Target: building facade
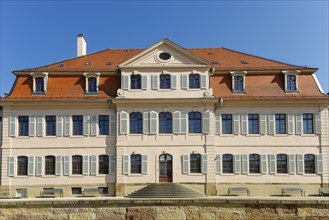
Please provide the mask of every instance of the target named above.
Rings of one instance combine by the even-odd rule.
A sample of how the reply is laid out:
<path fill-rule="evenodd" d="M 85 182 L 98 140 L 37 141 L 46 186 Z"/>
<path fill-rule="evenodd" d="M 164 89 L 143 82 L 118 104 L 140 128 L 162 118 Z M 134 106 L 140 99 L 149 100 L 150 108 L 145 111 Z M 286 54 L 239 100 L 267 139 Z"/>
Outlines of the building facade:
<path fill-rule="evenodd" d="M 329 159 L 328 96 L 324 95 L 315 75 L 317 69 L 292 65 L 230 50 L 225 48 L 208 48 L 186 49 L 166 39 L 160 41 L 144 49 L 131 49 L 105 50 L 86 55 L 86 43 L 82 35 L 77 35 L 78 57 L 38 68 L 14 71 L 16 79 L 10 94 L 0 100 L 2 118 L 1 175 L 1 197 L 37 197 L 44 188 L 62 188 L 65 196 L 81 196 L 84 189 L 96 188 L 105 196 L 124 196 L 151 183 L 171 182 L 178 183 L 207 195 L 227 195 L 228 187 L 249 187 L 251 195 L 263 196 L 280 195 L 282 187 L 300 187 L 309 195 L 318 194 L 319 187 L 329 187 Z"/>

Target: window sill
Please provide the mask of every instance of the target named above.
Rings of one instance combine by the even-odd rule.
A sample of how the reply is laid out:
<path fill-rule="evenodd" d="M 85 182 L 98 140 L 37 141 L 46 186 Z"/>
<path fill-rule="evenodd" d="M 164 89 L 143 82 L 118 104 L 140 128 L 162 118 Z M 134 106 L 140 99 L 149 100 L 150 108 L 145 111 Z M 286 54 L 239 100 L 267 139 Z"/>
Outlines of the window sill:
<path fill-rule="evenodd" d="M 285 176 L 286 177 L 291 175 L 288 173 L 276 173 L 275 176 Z"/>
<path fill-rule="evenodd" d="M 25 179 L 31 177 L 27 175 L 18 175 L 13 177 L 20 179 Z"/>
<path fill-rule="evenodd" d="M 246 175 L 251 176 L 262 176 L 264 174 L 258 173 L 249 173 Z M 265 173 L 264 175 L 266 175 Z"/>
<path fill-rule="evenodd" d="M 32 96 L 44 96 L 47 94 L 44 92 L 34 92 L 33 91 Z"/>
<path fill-rule="evenodd" d="M 220 134 L 220 136 L 225 137 L 234 137 L 236 135 L 232 134 Z"/>
<path fill-rule="evenodd" d="M 55 176 L 57 175 L 43 175 L 40 177 L 45 178 L 55 178 L 60 176 L 61 175 Z"/>
<path fill-rule="evenodd" d="M 44 136 L 41 138 L 46 139 L 53 139 L 58 137 L 55 135 L 53 136 Z"/>
<path fill-rule="evenodd" d="M 297 90 L 293 90 L 295 91 L 285 91 L 286 94 L 299 94 L 299 91 Z"/>
<path fill-rule="evenodd" d="M 201 91 L 203 89 L 199 88 L 188 88 L 188 91 Z"/>
<path fill-rule="evenodd" d="M 82 138 L 87 137 L 89 136 L 79 135 L 72 135 L 68 137 L 73 138 Z"/>
<path fill-rule="evenodd" d="M 98 92 L 85 92 L 85 96 L 98 96 Z"/>
<path fill-rule="evenodd" d="M 145 175 L 141 174 L 129 174 L 126 176 L 131 177 L 141 177 Z"/>
<path fill-rule="evenodd" d="M 314 134 L 303 134 L 300 136 L 305 137 L 316 137 L 318 135 Z"/>
<path fill-rule="evenodd" d="M 245 136 L 252 137 L 259 137 L 263 135 L 259 134 L 248 134 Z"/>
<path fill-rule="evenodd" d="M 304 173 L 303 176 L 307 176 L 312 177 L 319 176 L 322 174 L 310 173 Z"/>
<path fill-rule="evenodd" d="M 204 176 L 204 174 L 200 173 L 189 173 L 188 176 Z"/>
<path fill-rule="evenodd" d="M 222 173 L 218 175 L 225 176 L 235 176 L 237 174 L 231 173 Z"/>
<path fill-rule="evenodd" d="M 199 136 L 203 134 L 204 133 L 188 133 L 188 136 Z"/>
<path fill-rule="evenodd" d="M 244 91 L 241 91 L 233 90 L 233 94 L 241 95 L 245 95 L 246 93 L 245 89 Z"/>
<path fill-rule="evenodd" d="M 159 88 L 158 91 L 161 92 L 169 92 L 173 90 L 174 89 L 169 88 L 165 88 L 163 89 Z"/>
<path fill-rule="evenodd" d="M 33 137 L 27 136 L 17 136 L 14 138 L 21 139 L 28 139 Z"/>
<path fill-rule="evenodd" d="M 68 176 L 70 177 L 68 178 L 80 178 L 85 176 L 81 174 L 72 174 Z"/>
<path fill-rule="evenodd" d="M 274 134 L 274 137 L 288 137 L 290 135 L 286 134 Z"/>
<path fill-rule="evenodd" d="M 141 92 L 147 90 L 145 89 L 146 90 L 140 89 L 131 89 L 131 88 L 127 91 L 137 92 Z"/>

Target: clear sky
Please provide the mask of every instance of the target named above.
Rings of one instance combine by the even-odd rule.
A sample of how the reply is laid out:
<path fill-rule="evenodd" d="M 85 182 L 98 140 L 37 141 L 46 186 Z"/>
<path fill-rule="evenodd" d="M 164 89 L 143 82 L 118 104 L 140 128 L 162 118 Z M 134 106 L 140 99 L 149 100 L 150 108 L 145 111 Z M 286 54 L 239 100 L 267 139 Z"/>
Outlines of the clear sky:
<path fill-rule="evenodd" d="M 12 1 L 0 0 L 1 4 L 0 65 L 1 86 L 0 93 L 9 92 L 15 78 L 11 71 L 20 69 L 36 67 L 75 57 L 76 53 L 76 35 L 80 33 L 84 34 L 87 40 L 87 54 L 108 48 L 144 48 L 165 37 L 186 48 L 207 47 L 223 47 L 292 64 L 319 68 L 316 74 L 325 92 L 329 92 L 328 53 L 328 1 L 190 1 L 66 1 Z"/>

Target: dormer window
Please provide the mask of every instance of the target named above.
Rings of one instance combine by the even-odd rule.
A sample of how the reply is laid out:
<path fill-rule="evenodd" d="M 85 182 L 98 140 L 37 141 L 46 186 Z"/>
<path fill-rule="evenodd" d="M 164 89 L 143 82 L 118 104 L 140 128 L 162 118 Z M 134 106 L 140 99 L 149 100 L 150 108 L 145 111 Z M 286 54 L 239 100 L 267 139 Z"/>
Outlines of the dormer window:
<path fill-rule="evenodd" d="M 48 77 L 48 73 L 43 73 L 45 72 L 40 73 L 34 72 L 30 74 L 33 78 L 33 90 L 32 95 L 45 95 L 47 86 Z"/>
<path fill-rule="evenodd" d="M 244 83 L 243 76 L 234 76 L 234 91 L 237 92 L 243 92 L 244 90 Z"/>
<path fill-rule="evenodd" d="M 296 76 L 294 75 L 288 75 L 287 78 L 287 89 L 288 93 L 290 91 L 295 91 L 297 90 L 296 85 Z"/>
<path fill-rule="evenodd" d="M 101 73 L 84 73 L 84 75 L 86 78 L 86 83 L 85 94 L 88 95 L 98 95 L 99 78 L 100 74 Z"/>
<path fill-rule="evenodd" d="M 45 92 L 44 87 L 44 78 L 42 77 L 36 77 L 35 80 L 35 89 L 36 93 L 43 93 Z"/>
<path fill-rule="evenodd" d="M 97 91 L 97 78 L 95 77 L 89 77 L 88 80 L 88 92 L 91 93 L 96 93 Z"/>
<path fill-rule="evenodd" d="M 233 71 L 231 72 L 232 78 L 232 85 L 233 93 L 245 93 L 245 75 L 248 73 L 245 71 Z"/>
<path fill-rule="evenodd" d="M 285 92 L 288 93 L 298 93 L 298 74 L 300 74 L 300 71 L 298 70 L 289 70 L 287 71 L 282 71 L 284 75 L 285 87 Z"/>
<path fill-rule="evenodd" d="M 131 75 L 130 78 L 130 85 L 131 89 L 141 89 L 141 75 L 137 74 L 138 75 Z"/>

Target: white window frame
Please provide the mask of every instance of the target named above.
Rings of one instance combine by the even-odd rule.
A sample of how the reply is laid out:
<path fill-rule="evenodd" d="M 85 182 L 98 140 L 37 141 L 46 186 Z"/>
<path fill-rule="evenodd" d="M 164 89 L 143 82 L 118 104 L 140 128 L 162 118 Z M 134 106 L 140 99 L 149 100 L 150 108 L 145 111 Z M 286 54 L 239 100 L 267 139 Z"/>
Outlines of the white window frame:
<path fill-rule="evenodd" d="M 230 73 L 232 77 L 232 93 L 237 94 L 241 94 L 242 92 L 242 94 L 246 93 L 245 84 L 247 71 L 230 71 Z M 234 84 L 234 79 L 236 76 L 240 76 L 243 77 L 243 91 L 239 91 L 235 89 Z"/>
<path fill-rule="evenodd" d="M 302 72 L 299 70 L 286 70 L 281 72 L 284 74 L 284 82 L 285 92 L 288 93 L 299 93 L 298 80 L 298 75 Z M 289 75 L 290 76 L 291 75 L 296 77 L 296 90 L 294 91 L 288 91 L 287 88 L 287 81 L 288 83 L 287 79 Z"/>
<path fill-rule="evenodd" d="M 33 88 L 32 95 L 45 95 L 47 90 L 48 74 L 48 72 L 34 72 L 30 73 L 30 75 L 33 79 Z M 34 80 L 39 77 L 40 77 L 44 79 L 44 92 L 37 92 L 36 89 L 36 81 Z"/>
<path fill-rule="evenodd" d="M 101 74 L 102 73 L 96 72 L 98 73 L 89 72 L 87 72 L 83 74 L 85 77 L 85 94 L 88 95 L 98 95 L 99 89 L 99 78 Z M 93 77 L 96 78 L 96 93 L 94 92 L 89 92 L 88 83 L 88 79 Z"/>

